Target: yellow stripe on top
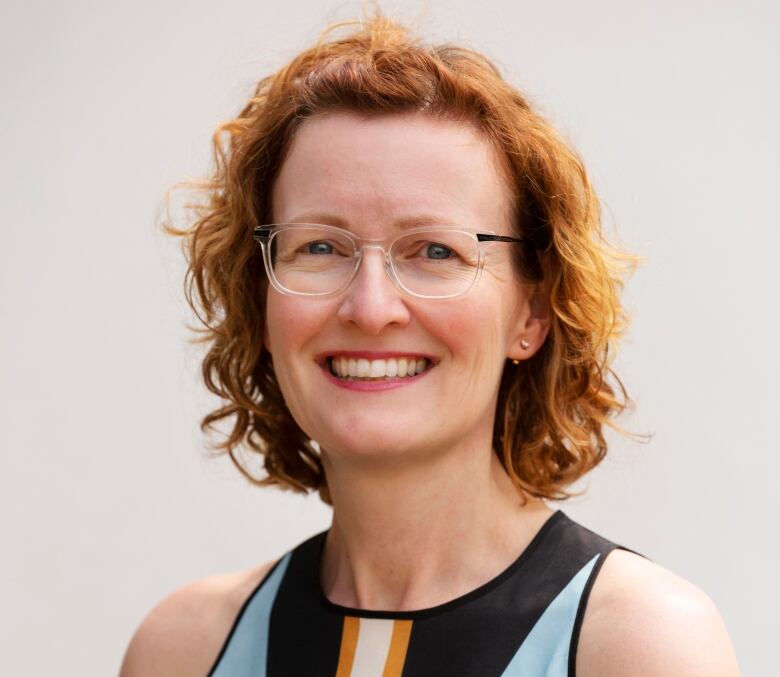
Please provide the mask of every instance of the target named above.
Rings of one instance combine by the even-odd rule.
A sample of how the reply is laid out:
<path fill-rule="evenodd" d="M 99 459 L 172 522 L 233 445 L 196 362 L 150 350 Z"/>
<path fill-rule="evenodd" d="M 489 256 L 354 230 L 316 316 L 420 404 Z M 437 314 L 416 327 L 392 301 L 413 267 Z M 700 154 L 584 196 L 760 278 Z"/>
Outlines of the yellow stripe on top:
<path fill-rule="evenodd" d="M 413 620 L 394 620 L 392 636 L 389 650 L 382 677 L 401 677 L 406 656 Z"/>
<path fill-rule="evenodd" d="M 342 635 L 336 677 L 400 677 L 403 669 L 413 622 L 409 620 L 362 618 L 346 616 L 343 623 Z"/>
<path fill-rule="evenodd" d="M 350 677 L 351 675 L 353 664 L 359 633 L 359 618 L 347 616 L 344 618 L 339 655 L 338 667 L 336 673 L 336 677 Z"/>

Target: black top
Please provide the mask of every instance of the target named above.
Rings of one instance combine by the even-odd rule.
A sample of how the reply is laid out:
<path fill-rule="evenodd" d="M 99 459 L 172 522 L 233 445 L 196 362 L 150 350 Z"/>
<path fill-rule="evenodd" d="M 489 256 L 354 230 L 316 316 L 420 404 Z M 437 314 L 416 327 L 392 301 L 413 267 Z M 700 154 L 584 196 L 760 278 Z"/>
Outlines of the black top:
<path fill-rule="evenodd" d="M 579 631 L 591 587 L 606 556 L 617 546 L 557 511 L 549 518 L 519 557 L 503 572 L 471 592 L 438 606 L 414 611 L 381 611 L 350 608 L 331 603 L 323 594 L 319 581 L 320 562 L 327 530 L 307 539 L 279 560 L 244 604 L 210 674 L 215 676 L 300 677 L 574 677 Z"/>

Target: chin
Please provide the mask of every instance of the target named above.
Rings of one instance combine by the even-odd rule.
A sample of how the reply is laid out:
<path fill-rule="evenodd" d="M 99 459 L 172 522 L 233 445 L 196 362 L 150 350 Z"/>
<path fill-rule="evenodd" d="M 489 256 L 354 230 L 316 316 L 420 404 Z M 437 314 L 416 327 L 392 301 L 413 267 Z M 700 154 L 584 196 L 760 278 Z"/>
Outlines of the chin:
<path fill-rule="evenodd" d="M 419 429 L 412 426 L 404 430 L 395 425 L 390 429 L 384 426 L 372 426 L 352 427 L 348 436 L 333 431 L 320 437 L 323 441 L 319 443 L 323 454 L 333 460 L 338 459 L 345 461 L 395 461 L 421 453 L 421 441 L 426 437 L 419 434 Z M 439 444 L 432 441 L 423 444 L 422 449 L 429 449 Z"/>

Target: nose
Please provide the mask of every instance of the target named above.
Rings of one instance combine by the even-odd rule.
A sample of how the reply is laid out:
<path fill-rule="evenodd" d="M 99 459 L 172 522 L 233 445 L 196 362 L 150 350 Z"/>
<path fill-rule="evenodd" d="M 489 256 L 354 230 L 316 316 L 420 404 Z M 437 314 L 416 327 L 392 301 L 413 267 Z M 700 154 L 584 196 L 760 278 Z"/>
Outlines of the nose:
<path fill-rule="evenodd" d="M 342 324 L 355 326 L 370 335 L 378 335 L 386 328 L 391 326 L 402 327 L 407 325 L 410 319 L 410 313 L 402 293 L 391 278 L 386 266 L 384 253 L 380 246 L 364 246 L 362 259 L 356 275 L 345 292 L 340 304 L 337 316 Z"/>

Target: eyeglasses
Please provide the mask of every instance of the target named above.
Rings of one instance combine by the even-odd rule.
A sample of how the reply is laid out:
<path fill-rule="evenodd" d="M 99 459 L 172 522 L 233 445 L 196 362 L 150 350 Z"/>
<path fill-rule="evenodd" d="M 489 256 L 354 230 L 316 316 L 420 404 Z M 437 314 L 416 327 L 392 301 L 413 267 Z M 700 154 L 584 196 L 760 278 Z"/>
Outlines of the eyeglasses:
<path fill-rule="evenodd" d="M 521 243 L 523 239 L 487 233 L 475 233 L 448 226 L 423 227 L 406 230 L 391 240 L 359 238 L 349 231 L 334 225 L 300 224 L 269 224 L 254 228 L 254 239 L 260 243 L 267 273 L 274 288 L 284 294 L 324 297 L 339 294 L 349 286 L 358 271 L 365 248 L 376 248 L 382 251 L 386 271 L 398 288 L 416 298 L 441 299 L 461 296 L 470 290 L 478 278 L 484 263 L 480 242 L 500 242 Z"/>

